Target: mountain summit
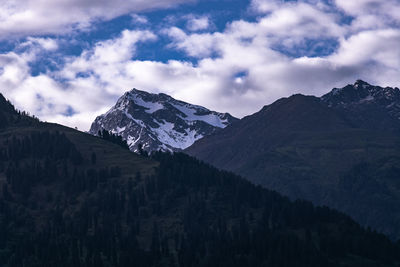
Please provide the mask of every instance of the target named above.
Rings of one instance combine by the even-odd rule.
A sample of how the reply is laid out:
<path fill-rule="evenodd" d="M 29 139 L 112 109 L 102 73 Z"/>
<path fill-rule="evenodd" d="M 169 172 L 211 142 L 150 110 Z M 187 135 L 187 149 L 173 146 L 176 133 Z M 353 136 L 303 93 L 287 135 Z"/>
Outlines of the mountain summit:
<path fill-rule="evenodd" d="M 400 89 L 396 87 L 397 88 L 375 86 L 361 80 L 357 80 L 353 85 L 350 84 L 342 88 L 335 88 L 331 91 L 323 96 L 322 95 L 322 100 L 326 102 L 331 106 L 340 106 L 344 107 L 346 106 L 359 104 L 366 103 L 376 103 L 381 105 L 385 107 L 390 110 L 394 108 L 399 108 L 400 98 Z"/>
<path fill-rule="evenodd" d="M 138 151 L 138 144 L 142 144 L 144 150 L 151 151 L 161 150 L 166 151 L 178 151 L 186 148 L 193 144 L 196 140 L 213 133 L 217 130 L 225 127 L 238 119 L 227 113 L 219 113 L 200 106 L 194 105 L 181 101 L 175 99 L 168 95 L 162 93 L 158 94 L 153 94 L 135 89 L 125 93 L 107 113 L 96 118 L 91 127 L 90 133 L 95 135 L 103 129 L 110 131 L 115 134 L 121 135 L 127 142 L 132 151 Z"/>
<path fill-rule="evenodd" d="M 356 127 L 378 130 L 388 130 L 400 133 L 400 88 L 383 87 L 371 85 L 361 80 L 357 80 L 354 84 L 350 84 L 342 88 L 335 88 L 321 98 L 328 106 L 345 116 L 352 125 Z"/>

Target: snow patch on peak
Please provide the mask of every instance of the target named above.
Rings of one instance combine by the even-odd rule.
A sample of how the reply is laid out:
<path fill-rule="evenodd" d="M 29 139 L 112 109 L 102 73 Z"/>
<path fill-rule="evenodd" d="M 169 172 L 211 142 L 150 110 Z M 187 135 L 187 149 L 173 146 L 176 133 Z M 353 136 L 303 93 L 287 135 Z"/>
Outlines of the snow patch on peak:
<path fill-rule="evenodd" d="M 118 136 L 121 132 L 125 131 L 126 127 L 127 126 L 120 128 L 121 127 L 117 127 L 117 128 L 112 130 L 111 132 L 114 134 L 118 134 Z"/>
<path fill-rule="evenodd" d="M 144 107 L 146 113 L 151 114 L 159 110 L 164 109 L 164 105 L 160 104 L 162 103 L 154 102 L 147 102 L 143 100 L 144 99 L 139 96 L 137 96 L 133 98 L 132 99 L 136 105 Z"/>
<path fill-rule="evenodd" d="M 180 117 L 183 119 L 190 122 L 197 121 L 202 121 L 206 123 L 215 127 L 221 128 L 225 128 L 226 127 L 228 122 L 227 119 L 222 119 L 217 115 L 219 114 L 214 114 L 210 111 L 208 109 L 202 108 L 201 109 L 202 112 L 208 113 L 210 114 L 199 115 L 195 113 L 198 113 L 198 109 L 194 109 L 187 105 L 181 105 L 173 104 L 174 107 L 184 114 L 185 114 L 185 117 Z"/>
<path fill-rule="evenodd" d="M 360 103 L 365 102 L 373 101 L 375 99 L 374 96 L 370 95 L 368 95 L 368 96 L 364 98 L 359 101 Z"/>
<path fill-rule="evenodd" d="M 162 143 L 175 148 L 184 149 L 188 147 L 198 140 L 204 136 L 199 134 L 194 130 L 185 129 L 183 133 L 174 130 L 175 125 L 172 123 L 166 122 L 158 128 L 150 128 L 157 135 L 157 139 Z"/>

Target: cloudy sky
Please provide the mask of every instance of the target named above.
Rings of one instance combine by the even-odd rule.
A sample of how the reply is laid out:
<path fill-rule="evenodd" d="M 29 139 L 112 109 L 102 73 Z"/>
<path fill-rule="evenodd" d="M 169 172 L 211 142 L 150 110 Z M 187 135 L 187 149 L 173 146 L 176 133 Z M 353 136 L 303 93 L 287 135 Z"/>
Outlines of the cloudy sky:
<path fill-rule="evenodd" d="M 320 95 L 335 87 L 341 87 L 358 79 L 382 86 L 400 86 L 400 0 L 394 0 L 205 0 L 1 0 L 0 11 L 0 91 L 20 109 L 26 110 L 43 120 L 56 122 L 87 131 L 95 117 L 108 110 L 125 91 L 134 88 L 156 93 L 161 92 L 169 94 L 176 98 L 219 111 L 227 111 L 239 117 L 258 111 L 262 106 L 282 97 L 297 93 Z"/>

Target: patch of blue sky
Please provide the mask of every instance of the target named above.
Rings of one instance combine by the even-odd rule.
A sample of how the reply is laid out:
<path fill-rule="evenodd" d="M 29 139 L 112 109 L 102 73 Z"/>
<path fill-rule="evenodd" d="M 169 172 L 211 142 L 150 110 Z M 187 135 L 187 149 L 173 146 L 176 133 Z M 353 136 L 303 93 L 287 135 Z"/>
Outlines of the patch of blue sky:
<path fill-rule="evenodd" d="M 339 41 L 334 38 L 329 38 L 327 39 L 307 39 L 300 43 L 293 46 L 289 47 L 279 44 L 272 46 L 272 50 L 273 49 L 281 53 L 293 58 L 306 57 L 324 57 L 330 55 L 336 51 L 339 46 Z"/>
<path fill-rule="evenodd" d="M 150 61 L 155 61 L 159 62 L 166 63 L 171 60 L 184 61 L 189 61 L 195 64 L 195 59 L 188 56 L 184 53 L 173 48 L 169 47 L 169 45 L 171 42 L 170 38 L 166 36 L 160 35 L 156 41 L 150 42 L 140 42 L 136 44 L 137 52 L 131 60 Z"/>
<path fill-rule="evenodd" d="M 57 54 L 53 53 L 49 54 L 43 54 L 38 56 L 35 61 L 31 62 L 28 63 L 28 64 L 30 68 L 30 73 L 32 77 L 38 76 L 45 73 L 58 70 L 60 65 L 65 61 Z M 58 58 L 58 63 L 57 61 Z"/>
<path fill-rule="evenodd" d="M 76 74 L 76 78 L 87 78 L 91 77 L 95 75 L 92 71 L 88 71 L 90 72 L 79 72 Z"/>
<path fill-rule="evenodd" d="M 248 76 L 248 71 L 240 71 L 236 73 L 235 72 L 234 78 L 244 78 Z"/>
<path fill-rule="evenodd" d="M 210 19 L 214 27 L 210 28 L 211 31 L 223 31 L 226 27 L 227 24 L 235 20 L 243 19 L 250 20 L 255 19 L 254 14 L 249 13 L 248 10 L 250 4 L 250 0 L 203 0 L 193 4 L 183 5 L 171 12 L 171 10 L 162 10 L 145 13 L 143 15 L 147 16 L 150 22 L 154 24 L 158 24 L 163 27 L 168 25 L 168 23 L 174 23 L 174 25 L 184 29 L 186 23 L 185 19 L 189 13 L 198 16 L 208 16 Z M 162 23 L 156 23 L 158 22 L 164 22 Z"/>
<path fill-rule="evenodd" d="M 68 117 L 74 116 L 72 115 L 76 114 L 78 113 L 70 106 L 68 106 L 66 110 L 61 114 Z"/>
<path fill-rule="evenodd" d="M 6 53 L 11 51 L 15 48 L 16 44 L 16 42 L 14 41 L 6 40 L 2 40 L 4 41 L 0 41 L 0 53 Z"/>

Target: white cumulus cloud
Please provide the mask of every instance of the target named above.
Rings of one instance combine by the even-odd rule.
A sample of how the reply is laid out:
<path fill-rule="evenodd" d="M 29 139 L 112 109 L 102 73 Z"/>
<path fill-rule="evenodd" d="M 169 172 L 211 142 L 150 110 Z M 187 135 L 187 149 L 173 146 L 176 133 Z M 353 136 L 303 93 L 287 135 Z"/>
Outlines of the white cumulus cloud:
<path fill-rule="evenodd" d="M 98 20 L 108 20 L 123 15 L 148 10 L 163 8 L 170 8 L 182 4 L 195 1 L 192 0 L 111 0 L 45 0 L 2 0 L 0 7 L 0 39 L 5 39 L 11 37 L 16 37 L 45 34 L 61 34 L 78 28 L 85 28 L 89 26 L 94 22 Z"/>
<path fill-rule="evenodd" d="M 187 25 L 186 26 L 188 30 L 193 31 L 205 30 L 209 28 L 210 26 L 210 21 L 209 17 L 205 16 L 197 17 L 192 15 L 188 17 Z"/>

